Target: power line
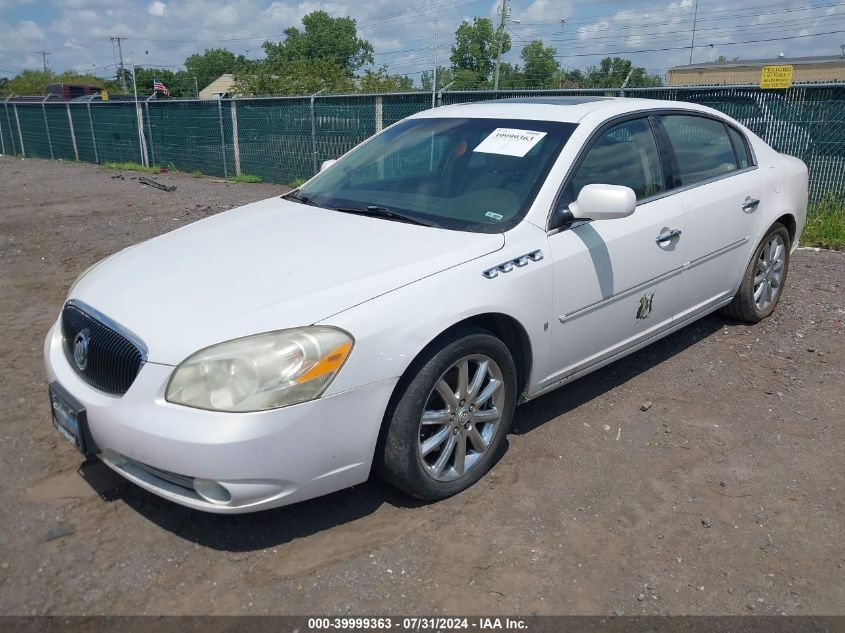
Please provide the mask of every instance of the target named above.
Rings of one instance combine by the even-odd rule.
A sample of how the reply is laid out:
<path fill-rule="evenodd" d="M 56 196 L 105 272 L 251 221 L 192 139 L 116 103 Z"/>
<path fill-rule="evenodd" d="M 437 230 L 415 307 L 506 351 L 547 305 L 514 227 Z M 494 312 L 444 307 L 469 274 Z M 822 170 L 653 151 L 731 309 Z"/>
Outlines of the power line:
<path fill-rule="evenodd" d="M 739 27 L 731 31 L 732 36 L 758 33 L 762 31 L 768 32 L 779 28 L 796 27 L 817 22 L 820 18 L 814 17 L 764 23 Z M 617 35 L 609 36 L 579 37 L 562 40 L 557 40 L 566 43 L 578 43 L 586 45 L 591 45 L 608 41 L 618 41 L 621 36 Z M 676 31 L 664 31 L 654 31 L 642 33 L 636 33 L 637 37 L 646 38 L 653 43 L 653 37 L 665 37 L 678 38 L 680 34 Z M 831 22 L 845 19 L 845 13 L 825 17 L 825 24 L 829 26 Z M 551 38 L 554 34 L 531 33 L 523 35 L 538 39 Z M 725 30 L 721 27 L 713 27 L 705 29 L 698 28 L 697 33 L 699 34 Z"/>
<path fill-rule="evenodd" d="M 588 33 L 607 32 L 658 27 L 662 26 L 675 27 L 685 24 L 690 24 L 693 20 L 673 19 L 668 21 L 658 22 L 649 22 L 640 20 L 633 24 L 624 23 L 616 26 L 600 28 L 592 28 L 582 27 L 578 31 Z M 827 5 L 820 5 L 810 8 L 806 7 L 798 9 L 794 8 L 756 13 L 747 13 L 743 14 L 733 13 L 729 15 L 710 18 L 699 17 L 698 22 L 708 22 L 729 19 L 740 19 L 756 17 L 764 17 L 802 11 L 809 11 L 837 6 L 845 6 L 845 3 L 835 3 Z M 530 23 L 522 22 L 521 26 L 552 26 L 552 22 L 544 22 Z M 802 18 L 793 18 L 797 20 L 812 20 L 830 16 L 815 15 Z M 759 23 L 745 26 L 767 26 L 773 23 Z M 711 27 L 710 30 L 724 28 L 722 27 Z M 698 31 L 706 30 L 698 27 Z M 575 23 L 571 19 L 570 24 Z M 834 15 L 843 15 L 839 13 Z"/>
<path fill-rule="evenodd" d="M 798 39 L 828 35 L 845 33 L 845 29 L 819 33 L 761 39 L 719 43 L 720 46 L 729 46 L 745 44 L 779 41 Z M 616 55 L 645 53 L 648 52 L 662 52 L 676 50 L 687 50 L 690 46 L 682 46 L 678 47 L 669 47 L 646 49 L 593 53 L 573 54 L 568 57 L 585 57 L 601 55 L 605 56 Z"/>

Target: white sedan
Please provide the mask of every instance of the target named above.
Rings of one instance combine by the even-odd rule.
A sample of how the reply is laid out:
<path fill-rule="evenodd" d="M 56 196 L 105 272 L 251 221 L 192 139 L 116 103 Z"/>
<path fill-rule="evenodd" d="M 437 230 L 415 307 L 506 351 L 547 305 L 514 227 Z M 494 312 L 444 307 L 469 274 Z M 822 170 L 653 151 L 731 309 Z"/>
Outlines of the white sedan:
<path fill-rule="evenodd" d="M 460 492 L 481 478 L 501 453 L 517 405 L 569 383 L 720 308 L 733 318 L 756 323 L 775 310 L 806 217 L 808 170 L 800 160 L 776 152 L 739 123 L 707 107 L 667 101 L 581 97 L 513 99 L 436 108 L 398 122 L 343 156 L 296 191 L 214 216 L 119 252 L 88 270 L 77 280 L 44 344 L 54 424 L 75 446 L 147 490 L 190 508 L 222 513 L 240 513 L 281 506 L 361 483 L 374 471 L 410 495 L 433 501 Z"/>

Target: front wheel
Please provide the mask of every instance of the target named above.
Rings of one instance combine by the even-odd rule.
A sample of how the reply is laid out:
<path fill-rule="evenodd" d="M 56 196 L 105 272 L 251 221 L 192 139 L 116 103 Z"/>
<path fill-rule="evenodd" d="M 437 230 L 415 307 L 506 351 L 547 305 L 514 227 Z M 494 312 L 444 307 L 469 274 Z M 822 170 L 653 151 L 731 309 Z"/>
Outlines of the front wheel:
<path fill-rule="evenodd" d="M 377 456 L 377 467 L 383 478 L 410 495 L 427 500 L 437 500 L 453 495 L 471 486 L 485 474 L 499 456 L 512 421 L 515 406 L 517 385 L 515 364 L 509 350 L 498 338 L 483 330 L 473 328 L 451 335 L 412 368 L 416 373 L 400 387 L 401 391 L 390 416 L 381 454 Z"/>
<path fill-rule="evenodd" d="M 788 231 L 781 223 L 775 223 L 758 246 L 745 272 L 739 289 L 733 301 L 722 310 L 729 317 L 750 323 L 757 323 L 773 313 L 782 293 L 788 272 L 791 243 Z"/>

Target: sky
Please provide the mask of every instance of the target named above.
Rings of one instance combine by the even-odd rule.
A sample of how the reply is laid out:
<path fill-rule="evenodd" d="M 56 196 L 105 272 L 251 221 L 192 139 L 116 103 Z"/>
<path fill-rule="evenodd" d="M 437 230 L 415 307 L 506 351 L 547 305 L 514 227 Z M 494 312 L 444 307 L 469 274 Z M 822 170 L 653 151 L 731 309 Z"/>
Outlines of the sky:
<path fill-rule="evenodd" d="M 454 31 L 462 20 L 488 16 L 497 23 L 500 0 L 335 0 L 218 0 L 0 0 L 0 76 L 12 76 L 26 68 L 42 68 L 42 51 L 48 51 L 47 63 L 53 71 L 75 70 L 105 77 L 114 75 L 116 57 L 109 37 L 121 35 L 124 59 L 139 65 L 178 69 L 189 54 L 221 46 L 256 59 L 262 56 L 261 42 L 282 39 L 284 29 L 299 25 L 303 15 L 319 9 L 356 19 L 360 35 L 375 46 L 375 65 L 388 64 L 391 72 L 406 74 L 418 81 L 421 72 L 432 67 L 436 52 L 439 64 L 448 66 Z M 845 0 L 699 0 L 696 15 L 695 0 L 512 0 L 508 25 L 513 47 L 503 60 L 517 63 L 522 45 L 537 38 L 559 51 L 558 59 L 568 68 L 586 69 L 608 55 L 625 56 L 652 73 L 664 73 L 669 66 L 689 63 L 694 19 L 696 28 L 693 62 L 707 62 L 724 55 L 728 58 L 755 59 L 778 56 L 839 55 L 845 40 Z M 439 34 L 435 51 L 435 29 Z"/>

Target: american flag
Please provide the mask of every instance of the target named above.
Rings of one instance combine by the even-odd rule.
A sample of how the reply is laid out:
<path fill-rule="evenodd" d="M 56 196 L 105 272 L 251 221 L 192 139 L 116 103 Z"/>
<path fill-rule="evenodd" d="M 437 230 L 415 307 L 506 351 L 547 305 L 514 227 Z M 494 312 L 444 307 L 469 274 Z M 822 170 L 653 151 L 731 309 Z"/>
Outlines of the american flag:
<path fill-rule="evenodd" d="M 169 96 L 169 91 L 165 85 L 157 78 L 154 81 L 154 91 L 162 92 L 165 96 Z"/>

